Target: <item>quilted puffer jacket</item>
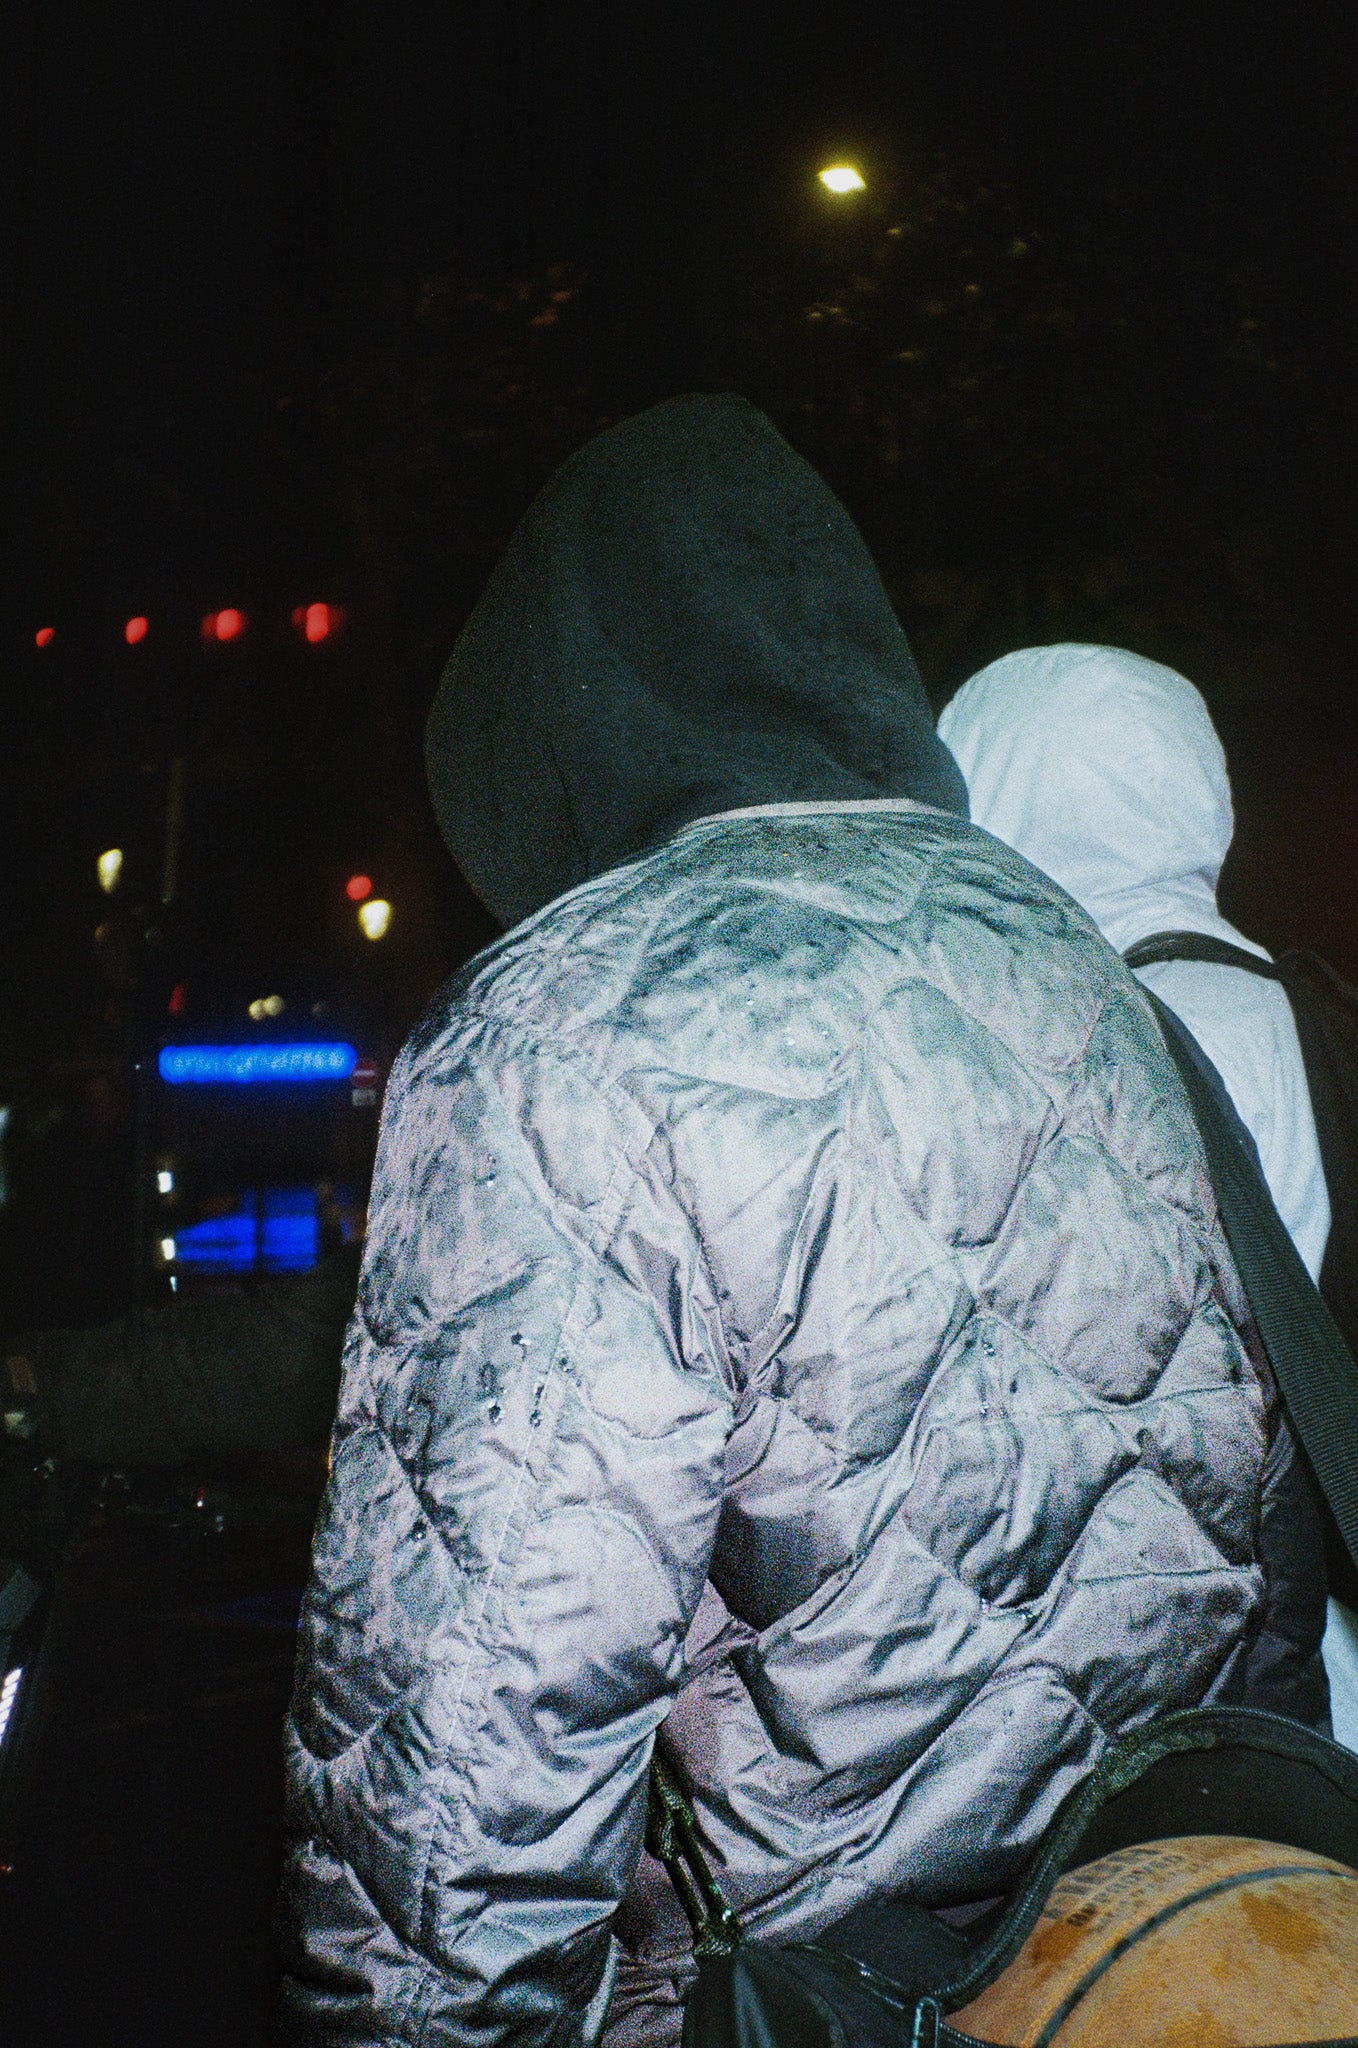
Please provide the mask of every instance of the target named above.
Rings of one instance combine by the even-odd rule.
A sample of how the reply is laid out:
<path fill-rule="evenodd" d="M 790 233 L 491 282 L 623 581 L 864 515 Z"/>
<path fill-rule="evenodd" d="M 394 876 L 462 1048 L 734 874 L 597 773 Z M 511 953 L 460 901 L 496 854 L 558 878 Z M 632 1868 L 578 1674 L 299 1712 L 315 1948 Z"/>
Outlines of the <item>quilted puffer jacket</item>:
<path fill-rule="evenodd" d="M 584 688 L 543 743 L 589 831 L 536 837 L 567 884 L 448 987 L 405 1048 L 388 1089 L 358 1313 L 351 1331 L 290 1723 L 289 2038 L 317 2044 L 674 2042 L 687 1953 L 678 1906 L 641 1849 L 647 1764 L 661 1723 L 721 1883 L 753 1933 L 803 1935 L 888 1888 L 936 1905 L 990 1895 L 1012 1876 L 1057 1804 L 1115 1734 L 1162 1709 L 1250 1695 L 1251 1661 L 1270 1624 L 1267 1493 L 1271 1403 L 1186 1106 L 1140 990 L 1079 909 L 1011 851 L 901 783 L 947 774 L 916 732 L 914 771 L 895 765 L 870 717 L 837 737 L 829 709 L 807 741 L 848 760 L 858 788 L 742 803 L 762 729 L 731 711 L 736 807 L 684 820 L 623 861 L 618 768 L 591 810 Z M 497 644 L 502 689 L 635 663 L 612 631 L 578 672 L 561 653 L 600 605 Z M 719 413 L 701 450 L 704 476 L 766 428 Z M 646 547 L 691 533 L 676 457 Z M 490 825 L 462 859 L 488 893 Z M 598 505 L 599 469 L 588 462 L 565 496 Z M 914 700 L 898 679 L 878 700 L 894 721 Z M 814 578 L 785 615 L 804 630 Z M 521 816 L 505 801 L 496 828 L 512 841 Z"/>

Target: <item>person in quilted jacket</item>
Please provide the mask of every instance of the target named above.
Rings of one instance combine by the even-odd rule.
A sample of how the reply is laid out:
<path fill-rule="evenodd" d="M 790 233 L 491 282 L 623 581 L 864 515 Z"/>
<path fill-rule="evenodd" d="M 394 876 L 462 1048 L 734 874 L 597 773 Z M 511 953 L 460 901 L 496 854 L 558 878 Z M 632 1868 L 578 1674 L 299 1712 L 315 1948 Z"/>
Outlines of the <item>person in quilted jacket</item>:
<path fill-rule="evenodd" d="M 692 1798 L 705 1854 L 751 1936 L 809 1936 L 873 1894 L 903 1891 L 932 1908 L 993 1896 L 1013 1878 L 1057 1806 L 1120 1732 L 1166 1709 L 1249 1699 L 1279 1652 L 1265 1480 L 1282 1440 L 1256 1338 L 1221 1232 L 1191 1117 L 1143 992 L 1081 911 L 1023 859 L 968 823 L 962 778 L 935 733 L 911 654 L 858 533 L 829 489 L 743 399 L 690 395 L 602 433 L 558 472 L 526 515 L 449 661 L 427 730 L 430 785 L 449 848 L 505 932 L 443 990 L 404 1048 L 390 1082 L 288 1727 L 287 2038 L 310 2044 L 674 2044 L 693 1959 L 677 1897 L 642 1847 L 648 1764 L 657 1735 Z"/>

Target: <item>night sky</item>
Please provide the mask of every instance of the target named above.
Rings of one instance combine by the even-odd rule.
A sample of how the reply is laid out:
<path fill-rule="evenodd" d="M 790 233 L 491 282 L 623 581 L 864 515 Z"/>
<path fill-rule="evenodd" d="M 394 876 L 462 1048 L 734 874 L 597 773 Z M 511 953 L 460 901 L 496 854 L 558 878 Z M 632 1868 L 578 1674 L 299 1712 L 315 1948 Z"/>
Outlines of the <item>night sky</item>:
<path fill-rule="evenodd" d="M 1213 5 L 1172 11 L 1010 6 L 531 6 L 175 5 L 145 0 L 106 10 L 62 0 L 10 9 L 5 307 L 13 486 L 10 548 L 16 621 L 46 604 L 134 603 L 283 571 L 268 484 L 276 408 L 339 352 L 397 332 L 421 272 L 457 256 L 494 276 L 562 259 L 581 263 L 654 349 L 657 384 L 704 368 L 699 334 L 720 326 L 749 248 L 795 238 L 818 199 L 809 179 L 824 150 L 856 153 L 909 207 L 912 185 L 941 151 L 1017 184 L 1036 213 L 1064 227 L 1086 218 L 1107 229 L 1107 194 L 1123 202 L 1105 261 L 1141 264 L 1148 290 L 1187 307 L 1183 270 L 1203 261 L 1252 268 L 1318 366 L 1348 360 L 1353 316 L 1352 47 L 1342 6 Z M 292 560 L 327 545 L 296 512 L 285 538 Z"/>
<path fill-rule="evenodd" d="M 1358 892 L 1352 884 L 1355 232 L 1352 11 L 1340 4 L 1107 10 L 1086 5 L 397 5 L 18 1 L 8 11 L 1 255 L 5 543 L 0 589 L 8 742 L 0 768 L 12 860 L 0 929 L 11 971 L 0 1013 L 0 1084 L 34 1101 L 103 1062 L 115 1093 L 135 1009 L 188 982 L 187 1026 L 221 1032 L 265 985 L 350 1008 L 376 1044 L 397 1043 L 438 979 L 490 933 L 438 844 L 422 789 L 418 734 L 442 659 L 512 523 L 558 460 L 607 420 L 683 387 L 745 389 L 829 477 L 864 527 L 938 701 L 993 654 L 1040 639 L 1105 638 L 1176 663 L 1205 688 L 1231 750 L 1241 817 L 1226 906 L 1267 943 L 1309 942 L 1358 975 Z M 171 761 L 187 761 L 181 895 L 134 1001 L 96 945 L 95 852 L 128 848 L 128 919 L 156 894 Z M 355 866 L 375 873 L 398 907 L 380 957 L 356 940 L 341 884 Z M 346 630 L 322 650 L 300 644 L 288 614 L 315 599 L 346 607 Z M 869 192 L 837 212 L 814 176 L 836 154 L 862 164 Z M 230 604 L 251 620 L 238 648 L 203 649 L 200 614 Z M 140 648 L 121 642 L 132 614 L 152 622 Z"/>

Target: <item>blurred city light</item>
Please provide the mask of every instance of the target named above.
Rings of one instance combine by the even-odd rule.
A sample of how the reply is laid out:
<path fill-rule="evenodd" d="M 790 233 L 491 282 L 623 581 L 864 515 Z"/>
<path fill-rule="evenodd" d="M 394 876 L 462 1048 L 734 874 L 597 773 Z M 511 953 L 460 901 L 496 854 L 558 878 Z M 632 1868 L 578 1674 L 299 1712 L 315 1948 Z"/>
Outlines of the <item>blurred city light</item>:
<path fill-rule="evenodd" d="M 0 1745 L 4 1741 L 6 1732 L 13 1713 L 23 1675 L 23 1666 L 15 1666 L 6 1674 L 3 1684 L 0 1688 Z"/>
<path fill-rule="evenodd" d="M 253 1000 L 248 1004 L 248 1014 L 252 1020 L 258 1022 L 281 1015 L 286 1006 L 284 999 L 279 995 L 274 994 Z"/>
<path fill-rule="evenodd" d="M 846 162 L 825 167 L 818 174 L 819 180 L 826 189 L 838 197 L 866 190 L 865 182 L 856 167 Z"/>
<path fill-rule="evenodd" d="M 124 859 L 123 851 L 118 848 L 110 848 L 101 853 L 98 857 L 96 865 L 99 886 L 103 893 L 110 895 L 115 892 L 120 882 Z"/>
<path fill-rule="evenodd" d="M 292 623 L 310 644 L 317 644 L 338 630 L 343 618 L 342 610 L 322 602 L 317 602 L 295 608 L 291 615 Z"/>
<path fill-rule="evenodd" d="M 345 892 L 350 902 L 360 903 L 372 895 L 373 885 L 371 878 L 364 873 L 357 873 L 350 876 L 345 885 Z"/>
<path fill-rule="evenodd" d="M 209 1218 L 178 1231 L 176 1263 L 181 1267 L 208 1273 L 263 1271 L 306 1271 L 315 1266 L 321 1250 L 321 1222 L 315 1187 L 267 1187 L 241 1190 L 235 1212 Z"/>
<path fill-rule="evenodd" d="M 51 644 L 55 637 L 55 628 L 48 626 L 38 628 L 34 635 L 35 645 L 39 648 L 44 648 Z"/>
<path fill-rule="evenodd" d="M 157 1170 L 157 1191 L 162 1195 L 168 1195 L 174 1192 L 174 1175 L 172 1169 L 162 1168 Z"/>
<path fill-rule="evenodd" d="M 226 643 L 238 638 L 244 630 L 247 622 L 244 614 L 236 608 L 227 608 L 204 615 L 201 625 L 204 640 Z"/>
<path fill-rule="evenodd" d="M 351 1044 L 327 1042 L 181 1045 L 162 1047 L 158 1059 L 159 1076 L 170 1085 L 236 1086 L 283 1083 L 318 1083 L 348 1080 L 358 1059 Z"/>
<path fill-rule="evenodd" d="M 176 1255 L 176 1242 L 174 1236 L 164 1236 L 159 1241 L 159 1249 L 162 1260 L 167 1264 L 174 1262 Z"/>
<path fill-rule="evenodd" d="M 370 897 L 361 903 L 358 910 L 358 920 L 365 937 L 376 942 L 385 936 L 390 926 L 392 915 L 392 905 L 384 898 Z"/>
<path fill-rule="evenodd" d="M 136 645 L 146 637 L 149 627 L 148 619 L 144 616 L 139 615 L 127 619 L 124 630 L 125 641 L 129 645 Z"/>

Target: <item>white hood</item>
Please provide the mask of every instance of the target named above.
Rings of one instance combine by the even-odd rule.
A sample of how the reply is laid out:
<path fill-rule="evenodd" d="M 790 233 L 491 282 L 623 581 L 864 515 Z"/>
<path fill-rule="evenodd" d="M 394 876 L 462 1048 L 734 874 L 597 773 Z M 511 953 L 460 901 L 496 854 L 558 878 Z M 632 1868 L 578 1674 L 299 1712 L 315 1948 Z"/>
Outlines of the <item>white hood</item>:
<path fill-rule="evenodd" d="M 1022 853 L 1078 901 L 1118 951 L 1155 932 L 1179 928 L 1214 935 L 1263 953 L 1220 916 L 1215 904 L 1218 875 L 1233 834 L 1233 810 L 1224 753 L 1202 698 L 1190 682 L 1167 667 L 1121 650 L 1090 645 L 1060 644 L 1015 652 L 987 666 L 963 686 L 942 713 L 938 729 L 968 781 L 972 820 Z"/>

